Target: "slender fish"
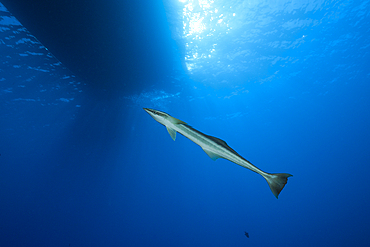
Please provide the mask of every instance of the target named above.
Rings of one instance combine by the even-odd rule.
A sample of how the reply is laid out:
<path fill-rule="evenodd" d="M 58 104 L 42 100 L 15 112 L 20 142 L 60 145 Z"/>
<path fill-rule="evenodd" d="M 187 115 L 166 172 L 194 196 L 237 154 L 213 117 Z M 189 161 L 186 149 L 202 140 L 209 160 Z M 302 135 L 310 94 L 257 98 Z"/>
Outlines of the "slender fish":
<path fill-rule="evenodd" d="M 249 169 L 261 175 L 267 182 L 272 192 L 275 195 L 276 199 L 287 182 L 288 177 L 293 175 L 286 173 L 277 173 L 271 174 L 263 171 L 258 168 L 238 154 L 235 150 L 228 146 L 226 142 L 218 138 L 207 135 L 193 128 L 186 123 L 169 115 L 169 114 L 156 110 L 145 108 L 143 109 L 148 113 L 158 122 L 166 126 L 168 132 L 173 140 L 175 141 L 176 137 L 176 132 L 178 132 L 198 145 L 205 151 L 212 160 L 215 160 L 219 158 L 224 158 L 236 164 Z"/>

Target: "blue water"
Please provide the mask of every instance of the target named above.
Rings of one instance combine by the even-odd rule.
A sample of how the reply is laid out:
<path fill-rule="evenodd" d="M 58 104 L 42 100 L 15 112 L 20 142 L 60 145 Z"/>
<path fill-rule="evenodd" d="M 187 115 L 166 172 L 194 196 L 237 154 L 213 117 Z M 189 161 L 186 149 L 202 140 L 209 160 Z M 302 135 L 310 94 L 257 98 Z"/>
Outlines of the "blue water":
<path fill-rule="evenodd" d="M 107 68 L 91 68 L 90 72 L 97 75 L 107 70 L 114 72 L 117 79 L 122 69 L 133 74 L 123 79 L 94 84 L 82 73 L 90 70 L 76 64 L 68 67 L 19 22 L 22 16 L 14 16 L 0 2 L 0 246 L 281 246 L 369 246 L 370 216 L 369 210 L 370 136 L 370 1 L 202 1 L 166 1 L 145 12 L 158 11 L 164 15 L 158 22 L 164 29 L 160 32 L 146 30 L 153 36 L 136 43 L 130 56 L 124 57 L 126 68 L 119 68 L 121 56 L 115 56 Z M 198 130 L 226 141 L 237 152 L 262 170 L 273 173 L 284 172 L 293 174 L 277 200 L 261 176 L 224 159 L 212 161 L 199 146 L 180 135 L 173 141 L 165 129 L 144 111 L 143 107 L 164 111 Z M 164 45 L 170 52 L 154 58 L 155 49 L 162 50 Z M 142 25 L 153 20 L 142 19 L 135 33 L 140 33 Z M 147 56 L 141 63 L 134 56 L 136 52 L 140 58 Z"/>

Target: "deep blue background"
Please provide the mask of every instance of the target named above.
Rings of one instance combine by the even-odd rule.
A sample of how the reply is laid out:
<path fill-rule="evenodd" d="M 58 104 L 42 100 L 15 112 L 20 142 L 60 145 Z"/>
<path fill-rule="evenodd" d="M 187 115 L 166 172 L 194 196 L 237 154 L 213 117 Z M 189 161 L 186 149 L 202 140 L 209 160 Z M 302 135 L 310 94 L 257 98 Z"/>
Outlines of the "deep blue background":
<path fill-rule="evenodd" d="M 179 2 L 145 1 L 28 1 L 2 1 L 0 6 L 0 246 L 369 246 L 369 215 L 370 110 L 370 36 L 369 1 L 347 1 L 335 2 L 307 1 L 261 2 L 229 1 L 222 4 L 238 8 L 235 32 L 222 32 L 205 41 L 218 44 L 214 61 L 183 59 L 196 51 L 175 31 L 182 28 L 182 8 Z M 266 172 L 287 172 L 293 174 L 277 200 L 262 177 L 226 160 L 212 161 L 198 146 L 180 135 L 174 143 L 166 130 L 144 111 L 143 107 L 158 109 L 184 121 L 204 133 L 221 138 L 240 154 Z M 190 72 L 186 68 L 191 62 L 196 65 Z M 244 237 L 244 231 L 249 232 L 250 238 Z"/>

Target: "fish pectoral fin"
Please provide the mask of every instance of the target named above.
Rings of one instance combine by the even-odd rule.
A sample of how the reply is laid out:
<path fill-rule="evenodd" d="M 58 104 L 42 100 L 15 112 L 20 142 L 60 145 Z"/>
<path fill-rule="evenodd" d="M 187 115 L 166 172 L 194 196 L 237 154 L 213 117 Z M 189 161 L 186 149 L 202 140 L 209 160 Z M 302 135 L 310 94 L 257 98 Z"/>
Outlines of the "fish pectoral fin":
<path fill-rule="evenodd" d="M 211 151 L 207 150 L 203 148 L 202 148 L 207 154 L 211 159 L 215 161 L 216 160 L 219 158 L 223 158 L 222 157 L 218 155 Z"/>
<path fill-rule="evenodd" d="M 168 132 L 173 140 L 175 141 L 176 139 L 176 131 L 173 129 L 169 127 L 166 127 Z"/>
<path fill-rule="evenodd" d="M 176 124 L 186 124 L 186 123 L 180 120 L 173 117 L 169 116 L 169 119 L 171 123 Z"/>

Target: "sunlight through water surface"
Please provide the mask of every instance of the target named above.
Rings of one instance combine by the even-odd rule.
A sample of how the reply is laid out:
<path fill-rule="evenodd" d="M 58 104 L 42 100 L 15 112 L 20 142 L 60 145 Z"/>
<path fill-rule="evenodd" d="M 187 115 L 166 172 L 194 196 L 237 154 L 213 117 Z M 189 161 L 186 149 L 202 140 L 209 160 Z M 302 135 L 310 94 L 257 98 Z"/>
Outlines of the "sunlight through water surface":
<path fill-rule="evenodd" d="M 191 71 L 201 65 L 198 62 L 207 63 L 216 62 L 215 57 L 217 57 L 217 43 L 214 42 L 217 38 L 228 34 L 228 33 L 232 28 L 231 23 L 236 14 L 232 11 L 232 7 L 219 6 L 212 0 L 180 0 L 183 4 L 183 27 L 182 34 L 185 41 L 186 51 L 185 60 L 187 69 Z"/>

